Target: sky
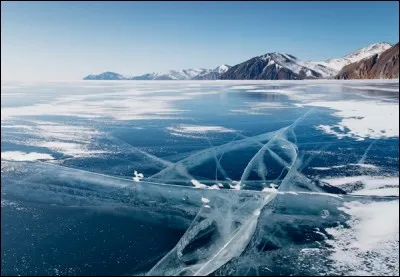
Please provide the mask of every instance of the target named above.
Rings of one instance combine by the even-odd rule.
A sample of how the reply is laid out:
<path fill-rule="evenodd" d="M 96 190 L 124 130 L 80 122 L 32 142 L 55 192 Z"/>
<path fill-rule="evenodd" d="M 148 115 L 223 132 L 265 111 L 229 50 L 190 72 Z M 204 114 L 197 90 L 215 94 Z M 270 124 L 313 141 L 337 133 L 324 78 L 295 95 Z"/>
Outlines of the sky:
<path fill-rule="evenodd" d="M 190 68 L 213 68 L 222 64 L 234 65 L 250 58 L 270 52 L 279 52 L 288 53 L 305 60 L 321 60 L 343 56 L 348 53 L 373 43 L 385 41 L 393 44 L 399 41 L 399 2 L 372 2 L 202 2 L 198 1 L 192 2 L 102 2 L 98 1 L 88 2 L 13 2 L 1 1 L 1 80 L 79 80 L 89 74 L 98 74 L 105 71 L 111 71 L 123 74 L 138 75 L 150 72 Z"/>

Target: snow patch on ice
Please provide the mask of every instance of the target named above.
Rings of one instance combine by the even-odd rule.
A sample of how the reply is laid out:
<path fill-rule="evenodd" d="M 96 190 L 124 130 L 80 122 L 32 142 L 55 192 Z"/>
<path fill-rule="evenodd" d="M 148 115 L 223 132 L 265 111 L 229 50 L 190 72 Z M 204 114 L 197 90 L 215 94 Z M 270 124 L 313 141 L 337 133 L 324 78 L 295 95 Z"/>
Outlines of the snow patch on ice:
<path fill-rule="evenodd" d="M 353 163 L 349 164 L 349 165 L 361 167 L 366 168 L 372 169 L 376 169 L 378 168 L 377 166 L 372 164 L 356 163 Z"/>
<path fill-rule="evenodd" d="M 320 180 L 334 186 L 341 188 L 349 184 L 353 184 L 357 182 L 361 182 L 364 186 L 364 188 L 351 192 L 351 194 L 362 195 L 371 195 L 388 196 L 399 195 L 399 177 L 372 176 L 365 175 L 345 177 L 331 178 L 325 178 Z"/>
<path fill-rule="evenodd" d="M 249 85 L 238 85 L 230 87 L 230 89 L 237 90 L 242 90 L 257 89 L 258 87 L 259 86 Z"/>
<path fill-rule="evenodd" d="M 56 152 L 62 153 L 62 154 L 75 157 L 84 157 L 102 154 L 106 153 L 106 151 L 100 150 L 92 150 L 88 149 L 86 145 L 81 143 L 77 143 L 58 141 L 44 141 L 46 142 L 41 142 L 35 145 L 39 147 L 47 148 Z"/>
<path fill-rule="evenodd" d="M 235 132 L 235 130 L 227 128 L 220 126 L 214 126 L 194 125 L 190 125 L 183 124 L 173 127 L 167 127 L 166 129 L 173 132 L 173 133 L 184 134 L 193 134 L 212 133 L 226 133 Z"/>
<path fill-rule="evenodd" d="M 230 185 L 229 183 L 230 188 L 235 190 L 239 190 L 241 189 L 241 185 L 240 182 L 236 181 L 232 181 Z"/>
<path fill-rule="evenodd" d="M 365 203 L 351 202 L 346 204 L 341 210 L 352 217 L 346 222 L 351 228 L 346 228 L 342 226 L 326 229 L 326 232 L 334 238 L 327 241 L 332 247 L 332 253 L 329 258 L 333 261 L 334 272 L 344 275 L 355 275 L 360 276 L 371 275 L 382 276 L 386 275 L 399 276 L 399 200 L 394 201 Z"/>
<path fill-rule="evenodd" d="M 192 179 L 191 182 L 193 185 L 194 186 L 197 188 L 207 188 L 207 185 L 200 183 L 198 180 Z"/>
<path fill-rule="evenodd" d="M 134 174 L 133 180 L 136 182 L 140 182 L 144 177 L 144 176 L 142 173 L 138 173 L 135 169 Z"/>
<path fill-rule="evenodd" d="M 116 98 L 110 99 L 94 99 L 85 95 L 80 95 L 64 96 L 47 103 L 15 107 L 6 107 L 2 108 L 1 117 L 2 121 L 23 116 L 52 116 L 56 115 L 86 118 L 112 118 L 116 120 L 132 120 L 155 119 L 169 119 L 183 111 L 173 107 L 173 102 L 183 100 L 190 99 L 193 97 L 186 95 L 179 95 L 175 96 L 167 95 L 145 95 L 127 92 L 120 99 Z"/>
<path fill-rule="evenodd" d="M 319 125 L 317 128 L 328 134 L 336 135 L 338 138 L 351 137 L 362 140 L 365 138 L 382 138 L 399 137 L 399 107 L 398 103 L 388 102 L 366 101 L 322 101 L 320 102 L 313 102 L 306 104 L 309 106 L 325 107 L 337 110 L 334 115 L 343 119 L 336 125 Z M 341 131 L 348 128 L 349 132 Z"/>
<path fill-rule="evenodd" d="M 267 188 L 263 188 L 262 191 L 263 192 L 277 192 L 277 189 L 273 188 L 265 187 Z"/>
<path fill-rule="evenodd" d="M 323 171 L 329 170 L 332 168 L 330 167 L 311 167 L 311 169 Z"/>
<path fill-rule="evenodd" d="M 50 155 L 46 153 L 42 153 L 32 152 L 28 153 L 19 151 L 4 151 L 6 152 L 1 152 L 1 159 L 12 161 L 27 161 L 46 160 L 52 160 L 55 158 Z"/>
<path fill-rule="evenodd" d="M 215 184 L 207 188 L 210 189 L 214 190 L 218 190 L 221 188 L 217 185 Z"/>
<path fill-rule="evenodd" d="M 380 167 L 376 167 L 378 166 L 372 164 L 354 163 L 350 163 L 347 165 L 339 165 L 328 167 L 311 167 L 311 169 L 322 171 L 327 171 L 327 170 L 343 168 L 349 166 L 354 166 L 371 169 L 377 169 Z"/>
<path fill-rule="evenodd" d="M 209 199 L 202 197 L 201 196 L 201 201 L 206 204 L 207 204 L 211 201 Z"/>

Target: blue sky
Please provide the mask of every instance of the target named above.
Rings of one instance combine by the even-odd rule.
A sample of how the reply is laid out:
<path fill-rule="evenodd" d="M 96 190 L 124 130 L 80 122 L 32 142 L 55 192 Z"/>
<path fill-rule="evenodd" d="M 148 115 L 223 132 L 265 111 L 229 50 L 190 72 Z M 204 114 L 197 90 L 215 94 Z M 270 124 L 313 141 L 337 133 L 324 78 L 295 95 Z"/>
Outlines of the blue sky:
<path fill-rule="evenodd" d="M 384 41 L 397 44 L 399 37 L 399 2 L 217 2 L 7 2 L 1 1 L 1 79 L 28 80 L 77 80 L 91 73 L 100 73 L 104 71 L 112 71 L 125 74 L 141 74 L 149 72 L 198 67 L 211 68 L 224 63 L 233 65 L 255 56 L 270 52 L 286 52 L 303 59 L 318 60 L 339 57 L 372 43 Z"/>

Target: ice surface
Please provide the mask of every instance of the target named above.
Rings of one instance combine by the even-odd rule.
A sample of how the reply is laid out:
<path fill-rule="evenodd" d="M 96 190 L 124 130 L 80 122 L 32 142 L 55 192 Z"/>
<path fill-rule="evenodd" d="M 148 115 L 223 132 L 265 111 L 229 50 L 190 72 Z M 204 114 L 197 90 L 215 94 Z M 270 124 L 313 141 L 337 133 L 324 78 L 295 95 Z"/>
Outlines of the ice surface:
<path fill-rule="evenodd" d="M 183 235 L 167 248 L 155 250 L 146 269 L 128 274 L 167 275 L 260 275 L 289 274 L 293 275 L 354 274 L 398 274 L 398 206 L 399 185 L 396 150 L 398 139 L 398 103 L 392 95 L 367 94 L 372 90 L 393 94 L 399 83 L 391 81 L 339 82 L 331 81 L 274 82 L 270 81 L 159 83 L 113 83 L 101 82 L 95 86 L 79 87 L 95 91 L 86 94 L 56 95 L 51 100 L 17 106 L 2 106 L 2 207 L 4 197 L 12 197 L 34 203 L 72 208 L 108 209 L 153 224 L 164 234 L 164 228 L 179 228 Z M 5 199 L 5 208 L 16 208 L 11 200 Z M 102 96 L 95 93 L 109 85 Z M 242 111 L 240 115 L 232 115 L 232 111 Z"/>
<path fill-rule="evenodd" d="M 36 104 L 31 106 L 10 107 L 2 108 L 1 117 L 2 121 L 23 115 L 34 116 L 53 115 L 55 114 L 67 116 L 76 116 L 84 118 L 111 118 L 119 120 L 123 120 L 169 118 L 173 115 L 181 111 L 173 107 L 171 103 L 175 101 L 190 99 L 190 96 L 150 96 L 138 95 L 127 90 L 122 99 L 102 100 L 89 98 L 83 95 L 63 97 L 51 103 Z"/>
<path fill-rule="evenodd" d="M 55 141 L 49 141 L 47 142 L 37 143 L 37 146 L 46 148 L 54 150 L 58 152 L 77 157 L 82 156 L 88 156 L 96 154 L 100 154 L 105 153 L 104 151 L 100 150 L 88 150 L 85 146 L 84 144 L 67 142 Z"/>
<path fill-rule="evenodd" d="M 240 256 L 248 244 L 256 229 L 257 223 L 262 209 L 266 215 L 272 211 L 268 206 L 278 194 L 279 189 L 263 190 L 266 194 L 264 198 L 249 199 L 239 208 L 235 207 L 241 200 L 235 197 L 212 205 L 211 209 L 201 210 L 176 247 L 172 250 L 160 261 L 159 261 L 147 275 L 185 275 L 202 276 L 210 274 L 232 259 Z M 290 125 L 275 132 L 269 139 L 252 158 L 244 170 L 240 181 L 230 185 L 235 191 L 245 187 L 245 184 L 248 179 L 250 171 L 255 170 L 260 164 L 261 158 L 268 152 L 275 161 L 288 170 L 288 172 L 282 181 L 280 189 L 284 192 L 296 192 L 295 185 L 285 185 L 291 183 L 293 179 L 299 177 L 295 164 L 297 160 L 298 150 L 296 146 L 288 140 L 287 135 L 291 133 L 298 123 L 306 117 L 310 112 L 307 112 Z M 212 240 L 203 247 L 198 248 L 184 258 L 183 250 L 196 239 L 200 232 L 213 226 L 213 235 Z M 287 162 L 279 155 L 274 152 L 274 147 L 278 146 L 280 150 L 284 149 L 284 156 L 289 157 L 289 162 Z M 202 198 L 203 203 L 209 203 L 208 199 Z M 269 166 L 263 165 L 264 169 Z M 313 190 L 312 186 L 308 189 Z"/>

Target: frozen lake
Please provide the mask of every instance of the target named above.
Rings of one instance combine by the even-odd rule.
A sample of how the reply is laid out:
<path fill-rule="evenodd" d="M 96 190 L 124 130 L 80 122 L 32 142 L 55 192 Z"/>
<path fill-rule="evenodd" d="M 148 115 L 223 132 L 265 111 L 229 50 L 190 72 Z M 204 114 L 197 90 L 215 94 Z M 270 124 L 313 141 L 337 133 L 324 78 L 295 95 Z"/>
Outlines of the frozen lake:
<path fill-rule="evenodd" d="M 42 83 L 2 82 L 1 103 L 1 203 L 2 275 L 272 275 L 399 275 L 399 81 L 321 81 L 87 81 Z"/>

